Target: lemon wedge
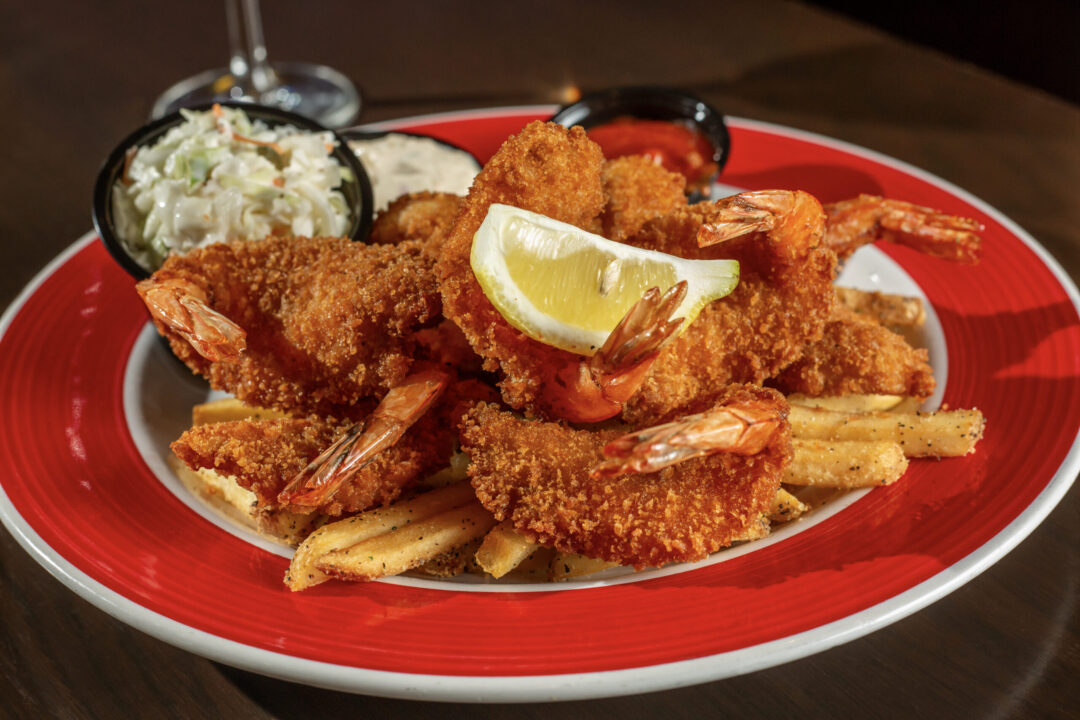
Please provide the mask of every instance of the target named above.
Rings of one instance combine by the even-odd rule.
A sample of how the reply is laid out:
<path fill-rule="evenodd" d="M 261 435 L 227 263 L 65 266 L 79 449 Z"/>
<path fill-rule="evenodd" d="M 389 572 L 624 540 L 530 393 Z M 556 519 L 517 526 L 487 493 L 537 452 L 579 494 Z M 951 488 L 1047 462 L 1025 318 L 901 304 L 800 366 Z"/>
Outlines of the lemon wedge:
<path fill-rule="evenodd" d="M 672 317 L 685 317 L 684 330 L 706 304 L 731 293 L 739 281 L 739 263 L 733 260 L 690 260 L 615 242 L 539 214 L 501 204 L 493 204 L 475 235 L 470 256 L 471 267 L 487 297 L 510 324 L 536 340 L 582 355 L 593 355 L 624 316 L 649 288 L 659 287 L 662 292 L 684 279 L 689 283 L 687 295 Z"/>

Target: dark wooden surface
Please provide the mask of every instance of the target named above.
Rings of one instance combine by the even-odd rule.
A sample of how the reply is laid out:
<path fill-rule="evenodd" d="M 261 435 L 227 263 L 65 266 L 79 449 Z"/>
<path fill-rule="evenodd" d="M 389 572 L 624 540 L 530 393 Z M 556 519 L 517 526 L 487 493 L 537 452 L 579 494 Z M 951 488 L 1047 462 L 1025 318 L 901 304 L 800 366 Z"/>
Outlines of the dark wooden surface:
<path fill-rule="evenodd" d="M 555 102 L 568 83 L 591 89 L 623 84 L 674 84 L 696 90 L 729 114 L 782 123 L 852 141 L 920 166 L 978 195 L 1028 229 L 1076 278 L 1080 275 L 1080 113 L 1076 106 L 806 6 L 773 2 L 660 4 L 656 3 L 363 3 L 325 0 L 311 4 L 267 2 L 264 8 L 271 58 L 328 62 L 358 82 L 366 96 L 365 121 L 473 106 Z M 354 696 L 295 685 L 215 664 L 140 634 L 77 598 L 26 555 L 6 533 L 0 532 L 0 717 L 328 717 L 574 717 L 601 718 L 754 716 L 945 718 L 1076 717 L 1080 703 L 1080 552 L 1080 495 L 1074 490 L 1028 539 L 980 577 L 930 607 L 871 635 L 798 662 L 715 683 L 636 697 L 552 705 L 452 706 Z M 175 80 L 224 61 L 224 14 L 220 2 L 146 3 L 125 0 L 105 3 L 7 3 L 0 7 L 0 304 L 4 308 L 40 267 L 89 228 L 90 189 L 98 165 L 119 138 L 145 120 L 154 96 Z"/>

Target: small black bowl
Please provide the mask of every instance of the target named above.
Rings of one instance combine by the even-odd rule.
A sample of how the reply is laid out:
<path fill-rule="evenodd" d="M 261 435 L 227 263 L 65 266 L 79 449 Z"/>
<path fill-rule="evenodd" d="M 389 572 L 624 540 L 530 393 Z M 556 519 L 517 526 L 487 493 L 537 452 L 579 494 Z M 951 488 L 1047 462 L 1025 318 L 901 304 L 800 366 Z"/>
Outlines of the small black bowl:
<path fill-rule="evenodd" d="M 721 113 L 703 100 L 689 92 L 667 87 L 622 87 L 587 94 L 575 103 L 565 106 L 552 116 L 551 121 L 566 127 L 579 125 L 587 129 L 625 117 L 687 123 L 704 135 L 713 147 L 712 161 L 717 164 L 717 175 L 723 168 L 730 153 L 730 135 Z"/>
<path fill-rule="evenodd" d="M 477 173 L 482 169 L 483 165 L 475 155 L 466 149 L 448 141 L 419 133 L 397 130 L 367 130 L 360 127 L 353 127 L 338 131 L 339 135 L 349 141 L 363 141 L 380 139 L 390 135 L 402 135 L 429 140 L 457 152 L 462 153 L 473 160 Z M 369 176 L 373 185 L 377 183 L 377 179 L 373 179 Z"/>
<path fill-rule="evenodd" d="M 116 234 L 113 213 L 112 192 L 124 168 L 126 154 L 129 148 L 151 145 L 172 128 L 185 122 L 183 116 L 177 111 L 141 127 L 123 139 L 105 161 L 97 177 L 94 188 L 92 210 L 93 223 L 106 248 L 116 261 L 138 281 L 151 275 L 152 270 L 144 267 L 134 259 Z M 364 240 L 370 231 L 373 220 L 372 188 L 367 174 L 343 137 L 314 121 L 300 115 L 275 108 L 247 103 L 222 102 L 221 106 L 241 109 L 253 120 L 260 120 L 271 127 L 290 125 L 302 130 L 314 132 L 332 132 L 337 142 L 332 154 L 341 165 L 351 171 L 353 180 L 344 180 L 340 188 L 351 211 L 351 218 L 347 236 L 355 240 Z M 211 110 L 212 104 L 187 108 L 193 111 Z"/>

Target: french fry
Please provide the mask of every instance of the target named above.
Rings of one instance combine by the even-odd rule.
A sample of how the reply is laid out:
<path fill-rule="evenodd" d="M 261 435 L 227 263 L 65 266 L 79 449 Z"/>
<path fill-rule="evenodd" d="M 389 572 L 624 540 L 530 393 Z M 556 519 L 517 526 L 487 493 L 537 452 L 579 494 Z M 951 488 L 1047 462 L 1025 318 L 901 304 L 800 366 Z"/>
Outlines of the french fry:
<path fill-rule="evenodd" d="M 251 491 L 240 486 L 234 477 L 223 475 L 211 469 L 205 468 L 194 471 L 173 455 L 170 455 L 167 461 L 173 471 L 189 491 L 200 496 L 213 507 L 238 523 L 254 528 L 259 532 L 285 545 L 296 546 L 307 533 L 310 528 L 324 517 L 317 514 L 298 514 L 285 511 L 265 512 L 258 509 L 256 495 Z"/>
<path fill-rule="evenodd" d="M 476 573 L 484 572 L 475 562 L 475 555 L 482 542 L 483 538 L 477 537 L 465 544 L 447 551 L 433 558 L 416 569 L 416 572 L 435 577 L 454 577 L 465 572 Z"/>
<path fill-rule="evenodd" d="M 889 409 L 892 413 L 914 413 L 920 411 L 923 401 L 918 398 L 908 396 L 910 397 L 905 397 L 895 406 Z"/>
<path fill-rule="evenodd" d="M 821 486 L 800 486 L 790 485 L 787 489 L 810 511 L 815 510 L 843 497 L 849 492 L 846 488 L 832 488 Z"/>
<path fill-rule="evenodd" d="M 537 545 L 531 554 L 503 578 L 509 580 L 524 582 L 544 582 L 548 581 L 551 563 L 557 553 L 553 548 Z"/>
<path fill-rule="evenodd" d="M 895 442 L 901 446 L 907 457 L 955 457 L 971 453 L 984 432 L 985 418 L 978 409 L 905 413 L 879 412 L 851 414 L 803 407 L 794 405 L 789 415 L 793 436 L 800 439 L 873 440 Z"/>
<path fill-rule="evenodd" d="M 560 553 L 555 556 L 551 563 L 549 574 L 549 581 L 560 581 L 592 574 L 613 567 L 618 567 L 617 563 L 597 559 L 574 553 Z"/>
<path fill-rule="evenodd" d="M 769 511 L 768 516 L 771 523 L 782 523 L 795 519 L 807 511 L 809 508 L 791 493 L 783 488 L 780 488 L 777 492 Z"/>
<path fill-rule="evenodd" d="M 286 414 L 275 410 L 250 406 L 235 398 L 231 397 L 196 405 L 192 408 L 192 426 L 247 419 L 269 419 L 286 417 Z"/>
<path fill-rule="evenodd" d="M 892 484 L 907 470 L 908 461 L 899 445 L 886 441 L 832 441 L 797 439 L 792 441 L 793 449 L 793 460 L 785 471 L 783 482 L 792 485 L 809 485 L 836 488 L 853 488 Z"/>
<path fill-rule="evenodd" d="M 479 502 L 475 501 L 357 543 L 348 548 L 330 551 L 316 560 L 317 569 L 329 576 L 347 580 L 370 580 L 398 574 L 418 567 L 449 550 L 465 544 L 475 538 L 483 536 L 497 521 Z"/>
<path fill-rule="evenodd" d="M 456 452 L 451 457 L 448 466 L 421 480 L 417 486 L 421 488 L 440 488 L 464 480 L 467 476 L 467 471 L 470 461 L 468 456 L 461 452 Z"/>
<path fill-rule="evenodd" d="M 858 412 L 883 411 L 894 409 L 904 400 L 904 396 L 894 395 L 872 394 L 856 394 L 828 397 L 814 397 L 798 394 L 793 394 L 787 398 L 789 403 L 806 407 L 851 413 Z"/>
<path fill-rule="evenodd" d="M 836 287 L 837 298 L 846 306 L 858 314 L 872 316 L 885 325 L 899 327 L 921 327 L 925 322 L 926 314 L 921 298 L 890 294 L 874 291 L 866 291 L 842 287 Z"/>
<path fill-rule="evenodd" d="M 767 514 L 761 514 L 755 523 L 751 524 L 742 535 L 734 538 L 733 542 L 746 542 L 761 539 L 766 537 L 770 534 L 771 526 L 769 518 Z"/>
<path fill-rule="evenodd" d="M 511 522 L 507 520 L 494 527 L 485 537 L 475 556 L 477 564 L 495 578 L 500 578 L 515 568 L 539 547 L 514 530 Z"/>
<path fill-rule="evenodd" d="M 293 591 L 302 590 L 325 581 L 329 577 L 318 568 L 318 561 L 327 553 L 346 548 L 368 539 L 389 533 L 415 522 L 421 521 L 473 501 L 476 495 L 469 483 L 462 482 L 397 503 L 325 525 L 310 535 L 297 549 L 285 577 L 285 584 Z"/>

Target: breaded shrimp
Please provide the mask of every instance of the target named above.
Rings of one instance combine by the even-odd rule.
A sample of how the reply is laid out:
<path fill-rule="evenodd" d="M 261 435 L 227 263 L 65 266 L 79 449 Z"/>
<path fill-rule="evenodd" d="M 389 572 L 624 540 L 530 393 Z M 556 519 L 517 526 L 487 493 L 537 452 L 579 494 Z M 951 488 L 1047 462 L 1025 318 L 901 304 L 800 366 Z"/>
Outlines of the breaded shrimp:
<path fill-rule="evenodd" d="M 462 198 L 453 194 L 424 191 L 401 196 L 395 200 L 375 218 L 368 241 L 374 244 L 396 244 L 408 240 L 424 240 L 440 243 L 453 222 Z"/>
<path fill-rule="evenodd" d="M 536 543 L 639 568 L 699 559 L 757 531 L 779 486 L 782 471 L 790 458 L 790 428 L 785 420 L 787 404 L 777 392 L 761 388 L 736 386 L 710 399 L 701 398 L 685 412 L 701 412 L 716 406 L 747 404 L 774 410 L 777 419 L 763 449 L 749 456 L 727 452 L 687 460 L 653 473 L 590 477 L 604 461 L 604 447 L 622 437 L 622 432 L 569 429 L 565 424 L 524 420 L 487 403 L 475 406 L 463 417 L 461 446 L 471 459 L 469 474 L 480 502 L 500 520 L 510 519 L 517 531 Z"/>
<path fill-rule="evenodd" d="M 982 251 L 980 233 L 983 229 L 982 224 L 971 218 L 948 215 L 929 208 L 902 201 L 864 194 L 854 198 L 826 205 L 825 210 L 828 216 L 828 228 L 825 241 L 841 258 L 846 258 L 861 246 L 884 240 L 907 246 L 929 255 L 966 264 L 978 264 Z"/>
<path fill-rule="evenodd" d="M 484 294 L 469 265 L 473 237 L 493 203 L 501 203 L 543 214 L 589 231 L 600 231 L 600 215 L 607 203 L 600 175 L 604 161 L 600 148 L 579 128 L 567 129 L 551 123 L 532 122 L 503 145 L 479 173 L 444 244 L 436 269 L 442 294 L 444 315 L 459 326 L 475 351 L 483 358 L 485 370 L 502 372 L 501 387 L 505 401 L 513 407 L 541 410 L 539 392 L 546 382 L 554 383 L 557 372 L 580 358 L 530 338 L 509 325 Z"/>
<path fill-rule="evenodd" d="M 833 318 L 826 325 L 821 340 L 808 344 L 801 358 L 781 372 L 774 382 L 775 386 L 787 394 L 799 393 L 814 397 L 854 394 L 892 394 L 924 399 L 933 393 L 935 383 L 927 351 L 911 347 L 904 338 L 871 318 L 859 315 L 838 304 Z"/>
<path fill-rule="evenodd" d="M 621 242 L 637 233 L 647 221 L 686 208 L 685 178 L 682 174 L 670 172 L 644 156 L 628 156 L 608 161 L 603 168 L 603 187 L 607 200 L 602 217 L 602 234 L 607 238 Z"/>
<path fill-rule="evenodd" d="M 623 419 L 633 424 L 651 423 L 702 395 L 713 395 L 732 383 L 760 384 L 800 358 L 806 345 L 820 339 L 835 302 L 834 281 L 836 254 L 821 245 L 825 219 L 820 204 L 807 193 L 786 191 L 758 191 L 690 207 L 647 223 L 641 232 L 629 239 L 630 244 L 692 258 L 730 258 L 740 261 L 740 282 L 731 294 L 706 306 L 695 321 L 661 352 L 642 385 L 623 409 Z M 698 235 L 723 232 L 722 243 L 699 248 Z"/>
<path fill-rule="evenodd" d="M 136 285 L 159 331 L 168 339 L 175 354 L 194 371 L 206 377 L 214 388 L 228 391 L 249 404 L 275 408 L 296 415 L 355 417 L 371 410 L 360 401 L 382 395 L 408 375 L 415 349 L 414 332 L 439 320 L 440 299 L 433 271 L 434 249 L 424 241 L 404 241 L 396 245 L 366 245 L 345 239 L 271 238 L 260 241 L 211 245 L 183 256 L 171 256 L 156 274 Z"/>
<path fill-rule="evenodd" d="M 325 450 L 343 437 L 349 427 L 348 423 L 314 417 L 236 421 L 196 426 L 187 431 L 171 446 L 175 454 L 192 469 L 210 468 L 226 476 L 235 476 L 239 485 L 255 492 L 260 510 L 286 510 L 302 513 L 316 511 L 331 515 L 355 512 L 390 503 L 415 481 L 447 465 L 457 439 L 456 427 L 466 408 L 475 401 L 496 401 L 497 391 L 479 380 L 464 380 L 451 385 L 431 410 L 418 420 L 395 444 L 382 450 L 324 502 L 318 505 L 289 503 L 280 494 L 313 461 Z"/>

